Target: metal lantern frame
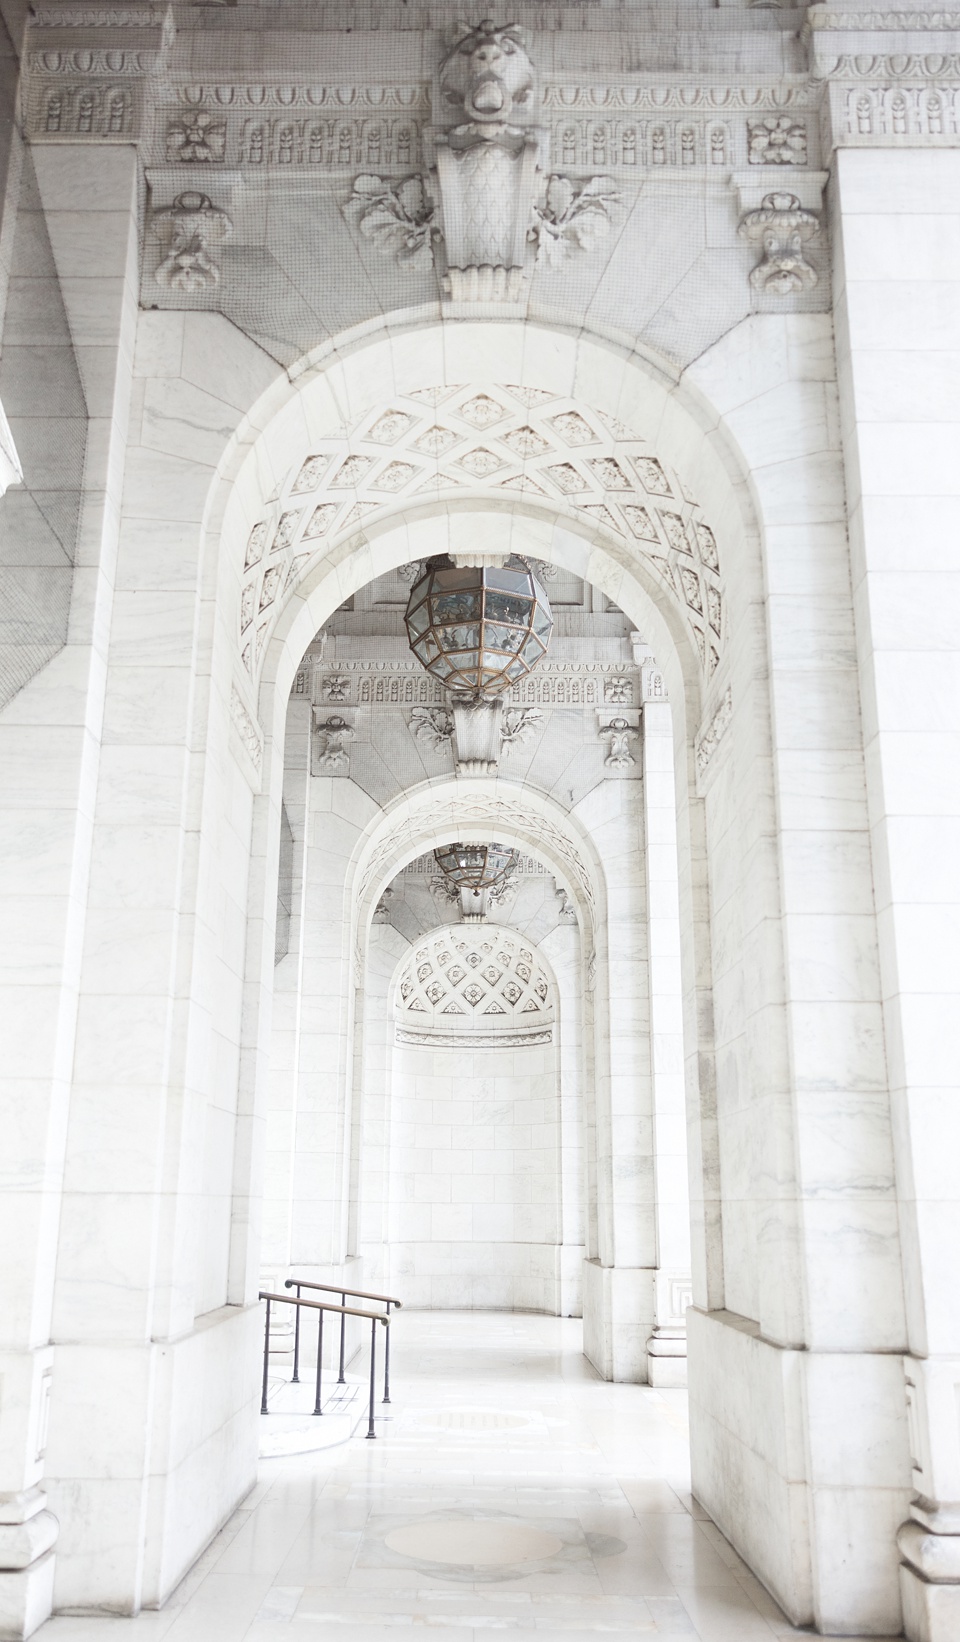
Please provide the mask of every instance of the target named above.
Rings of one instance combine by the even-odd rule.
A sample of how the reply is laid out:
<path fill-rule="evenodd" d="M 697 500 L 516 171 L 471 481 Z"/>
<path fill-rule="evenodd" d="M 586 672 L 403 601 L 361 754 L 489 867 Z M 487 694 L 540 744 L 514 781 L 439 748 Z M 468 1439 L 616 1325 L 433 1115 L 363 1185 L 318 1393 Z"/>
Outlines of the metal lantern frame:
<path fill-rule="evenodd" d="M 422 666 L 454 694 L 471 700 L 492 699 L 526 677 L 546 655 L 554 623 L 548 597 L 527 564 L 514 554 L 504 566 L 458 567 L 446 555 L 431 559 L 411 591 L 404 618 L 410 647 Z"/>
<path fill-rule="evenodd" d="M 468 844 L 454 842 L 434 850 L 434 858 L 447 879 L 461 889 L 471 891 L 476 896 L 499 885 L 517 869 L 518 857 L 516 850 L 495 842 L 484 844 Z"/>

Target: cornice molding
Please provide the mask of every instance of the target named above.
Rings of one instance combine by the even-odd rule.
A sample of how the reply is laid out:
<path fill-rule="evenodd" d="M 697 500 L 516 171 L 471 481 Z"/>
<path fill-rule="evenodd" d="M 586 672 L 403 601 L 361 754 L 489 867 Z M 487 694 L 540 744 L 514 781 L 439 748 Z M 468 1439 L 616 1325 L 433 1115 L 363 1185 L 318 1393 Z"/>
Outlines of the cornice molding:
<path fill-rule="evenodd" d="M 934 32 L 945 33 L 960 31 L 960 11 L 855 11 L 832 10 L 815 4 L 808 9 L 802 36 L 807 37 L 814 33 L 828 31 L 863 32 Z"/>

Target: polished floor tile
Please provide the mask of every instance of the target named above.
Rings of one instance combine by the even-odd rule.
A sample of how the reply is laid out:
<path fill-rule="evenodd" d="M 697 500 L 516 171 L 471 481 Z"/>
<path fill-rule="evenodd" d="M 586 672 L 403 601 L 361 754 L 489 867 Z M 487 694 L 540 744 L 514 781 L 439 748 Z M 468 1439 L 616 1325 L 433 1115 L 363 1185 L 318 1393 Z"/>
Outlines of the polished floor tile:
<path fill-rule="evenodd" d="M 394 1326 L 392 1406 L 379 1409 L 377 1442 L 365 1440 L 365 1419 L 342 1446 L 262 1461 L 260 1483 L 162 1610 L 133 1620 L 56 1618 L 40 1630 L 37 1642 L 365 1642 L 429 1628 L 448 1642 L 484 1642 L 492 1632 L 518 1632 L 540 1642 L 573 1642 L 602 1635 L 690 1638 L 692 1642 L 764 1642 L 812 1634 L 795 1630 L 690 1493 L 685 1393 L 602 1383 L 581 1354 L 579 1322 L 529 1315 L 462 1313 L 402 1313 Z"/>

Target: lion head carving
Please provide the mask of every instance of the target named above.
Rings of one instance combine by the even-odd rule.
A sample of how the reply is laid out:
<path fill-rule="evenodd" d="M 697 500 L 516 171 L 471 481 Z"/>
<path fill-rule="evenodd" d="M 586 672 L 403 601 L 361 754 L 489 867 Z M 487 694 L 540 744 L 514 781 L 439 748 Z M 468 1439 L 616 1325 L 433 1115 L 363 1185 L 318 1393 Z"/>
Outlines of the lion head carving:
<path fill-rule="evenodd" d="M 447 107 L 459 117 L 480 125 L 503 125 L 524 115 L 531 106 L 535 74 L 521 31 L 513 24 L 500 26 L 487 19 L 461 34 L 441 66 L 440 73 L 441 92 Z"/>

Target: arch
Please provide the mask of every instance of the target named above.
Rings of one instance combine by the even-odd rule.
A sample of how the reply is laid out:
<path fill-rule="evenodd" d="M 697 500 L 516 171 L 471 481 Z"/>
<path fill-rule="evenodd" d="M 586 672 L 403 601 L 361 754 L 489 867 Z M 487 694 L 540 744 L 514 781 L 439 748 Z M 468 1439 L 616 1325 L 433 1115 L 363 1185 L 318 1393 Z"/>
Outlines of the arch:
<path fill-rule="evenodd" d="M 649 627 L 659 627 L 673 603 L 692 634 L 680 569 L 695 573 L 706 613 L 709 587 L 721 593 L 721 650 L 743 644 L 740 624 L 749 606 L 763 597 L 760 530 L 747 461 L 688 373 L 681 377 L 667 362 L 592 333 L 508 322 L 417 324 L 415 315 L 405 326 L 367 326 L 317 350 L 253 404 L 224 449 L 205 509 L 205 534 L 217 546 L 236 654 L 244 586 L 243 565 L 258 524 L 281 525 L 281 503 L 313 456 L 348 451 L 355 431 L 369 432 L 400 398 L 421 394 L 420 409 L 451 387 L 510 382 L 540 404 L 544 416 L 583 416 L 602 437 L 595 448 L 568 446 L 587 460 L 618 460 L 617 447 L 647 445 L 650 460 L 674 469 L 680 481 L 680 521 L 693 530 L 691 556 L 665 542 L 663 520 L 653 518 L 658 544 L 633 535 L 616 501 L 610 509 L 599 491 L 581 506 L 556 490 L 539 498 L 531 488 L 501 489 L 531 476 L 535 456 L 487 475 L 479 487 L 468 474 L 455 489 L 439 484 L 431 495 L 381 494 L 374 509 L 370 490 L 351 496 L 308 561 L 297 551 L 309 521 L 300 517 L 281 548 L 285 576 L 270 579 L 270 632 L 263 635 L 255 696 L 245 669 L 240 691 L 271 734 L 278 726 L 299 657 L 329 612 L 371 575 L 405 561 L 377 552 L 385 531 L 417 527 L 433 515 L 469 514 L 490 501 L 502 518 L 523 516 L 541 528 L 562 527 L 564 542 L 580 541 L 591 579 L 626 608 L 635 586 L 648 596 L 639 602 Z M 724 689 L 726 660 L 688 656 L 677 620 L 654 635 L 675 706 L 691 690 L 689 735 Z M 723 569 L 723 587 L 715 587 L 712 567 L 697 555 L 695 512 L 710 533 L 702 551 Z M 463 456 L 483 445 L 483 429 L 461 444 Z M 384 459 L 366 472 L 371 482 L 392 463 L 385 444 Z M 710 631 L 708 615 L 694 612 L 693 626 Z M 655 557 L 670 563 L 670 578 L 651 562 Z M 651 501 L 648 493 L 626 503 L 641 508 Z M 513 426 L 525 407 L 516 399 Z M 320 483 L 337 477 L 331 464 Z"/>
<path fill-rule="evenodd" d="M 396 516 L 421 517 L 446 500 L 456 546 L 468 546 L 480 535 L 473 513 L 483 502 L 492 510 L 522 500 L 530 519 L 567 523 L 576 532 L 600 529 L 610 551 L 618 544 L 624 563 L 636 564 L 694 642 L 702 675 L 709 680 L 718 667 L 725 638 L 722 568 L 716 536 L 695 499 L 655 452 L 651 441 L 606 412 L 549 389 L 477 382 L 398 392 L 362 414 L 351 426 L 312 431 L 312 449 L 289 451 L 289 468 L 247 536 L 240 593 L 239 642 L 244 669 L 255 685 L 259 680 L 263 652 L 287 599 L 314 563 L 357 529 L 376 534 Z"/>
<path fill-rule="evenodd" d="M 501 778 L 453 778 L 408 790 L 370 823 L 353 854 L 347 877 L 347 903 L 350 918 L 355 982 L 362 982 L 364 946 L 376 905 L 388 883 L 412 860 L 456 836 L 466 842 L 485 842 L 494 834 L 504 843 L 516 845 L 543 860 L 568 892 L 574 906 L 590 963 L 595 951 L 596 930 L 605 920 L 607 892 L 603 868 L 593 842 L 579 821 L 548 795 Z"/>

